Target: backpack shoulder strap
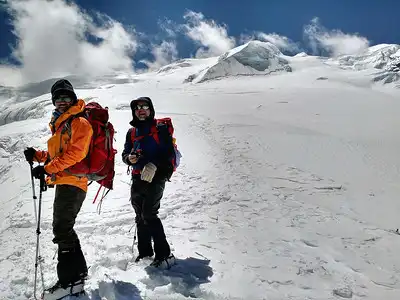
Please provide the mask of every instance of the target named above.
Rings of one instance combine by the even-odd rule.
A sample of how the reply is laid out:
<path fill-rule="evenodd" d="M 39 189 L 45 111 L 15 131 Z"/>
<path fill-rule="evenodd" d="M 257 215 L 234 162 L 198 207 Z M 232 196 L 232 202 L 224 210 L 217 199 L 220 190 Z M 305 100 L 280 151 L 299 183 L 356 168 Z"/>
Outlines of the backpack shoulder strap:
<path fill-rule="evenodd" d="M 170 135 L 172 136 L 173 127 L 172 129 L 171 126 L 170 122 L 164 120 L 170 118 L 165 118 L 163 119 L 157 119 L 155 124 L 153 124 L 150 131 L 150 135 L 154 138 L 158 145 L 160 143 L 159 134 L 161 131 L 161 134 L 166 136 Z M 145 137 L 143 136 L 137 136 L 136 133 L 136 127 L 132 127 L 131 132 L 131 141 L 134 142 L 143 138 Z"/>
<path fill-rule="evenodd" d="M 72 133 L 71 124 L 73 120 L 74 118 L 75 120 L 75 116 L 71 116 L 61 124 L 59 128 L 61 128 L 60 135 L 60 147 L 59 152 L 62 153 L 63 149 L 62 144 L 63 146 L 62 139 L 63 134 L 67 133 L 70 139 L 71 139 Z"/>
<path fill-rule="evenodd" d="M 80 117 L 85 117 L 84 113 L 80 113 L 76 115 L 74 115 L 72 116 L 67 119 L 62 126 L 61 133 L 62 134 L 67 133 L 71 139 L 72 133 L 71 125 L 73 121 L 74 120 Z"/>
<path fill-rule="evenodd" d="M 69 137 L 71 137 L 71 122 L 72 124 L 73 117 L 69 117 L 68 119 L 64 121 L 62 125 L 60 126 L 61 130 L 61 134 L 68 133 Z"/>
<path fill-rule="evenodd" d="M 131 129 L 131 138 L 132 144 L 136 139 L 136 129 L 137 128 L 133 127 Z"/>

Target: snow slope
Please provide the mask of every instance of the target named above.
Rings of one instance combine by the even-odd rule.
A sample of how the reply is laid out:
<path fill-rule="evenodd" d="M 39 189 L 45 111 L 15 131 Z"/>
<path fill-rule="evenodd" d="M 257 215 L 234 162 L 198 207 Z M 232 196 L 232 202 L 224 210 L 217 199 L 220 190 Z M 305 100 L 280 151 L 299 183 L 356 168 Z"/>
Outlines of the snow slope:
<path fill-rule="evenodd" d="M 79 97 L 89 97 L 110 108 L 111 119 L 117 130 L 116 145 L 119 152 L 116 167 L 115 189 L 108 195 L 98 214 L 92 201 L 98 188 L 92 185 L 76 222 L 76 229 L 89 265 L 88 295 L 80 299 L 113 300 L 142 299 L 254 299 L 329 300 L 345 298 L 398 300 L 400 296 L 399 258 L 400 236 L 392 231 L 398 227 L 400 181 L 399 90 L 376 88 L 364 73 L 337 69 L 317 58 L 300 56 L 289 61 L 294 71 L 276 76 L 236 77 L 194 84 L 182 83 L 183 79 L 207 65 L 210 61 L 190 61 L 159 73 L 142 74 L 125 83 L 93 84 L 93 88 L 77 89 Z M 179 263 L 169 271 L 155 271 L 146 267 L 146 263 L 134 264 L 132 251 L 134 215 L 129 202 L 129 177 L 120 156 L 131 116 L 129 100 L 142 95 L 150 96 L 154 101 L 158 117 L 169 116 L 173 118 L 178 143 L 183 155 L 181 165 L 166 188 L 160 215 L 163 220 L 168 238 Z M 35 221 L 28 163 L 24 162 L 22 152 L 25 146 L 44 147 L 49 134 L 47 126 L 52 107 L 45 102 L 50 99 L 46 94 L 24 102 L 10 103 L 10 112 L 24 109 L 35 113 L 13 118 L 0 127 L 0 180 L 2 195 L 0 202 L 0 299 L 32 299 L 35 244 Z M 54 191 L 50 189 L 43 194 L 41 245 L 46 286 L 54 282 L 56 261 L 51 226 Z"/>
<path fill-rule="evenodd" d="M 365 52 L 359 55 L 346 55 L 331 59 L 328 59 L 328 63 L 340 66 L 341 68 L 358 70 L 375 69 L 373 76 L 373 81 L 388 84 L 395 83 L 395 87 L 400 87 L 400 86 L 397 82 L 400 78 L 400 45 L 394 44 L 379 44 L 368 48 Z"/>
<path fill-rule="evenodd" d="M 279 72 L 290 72 L 291 70 L 288 62 L 276 46 L 268 42 L 263 42 L 254 40 L 235 48 L 219 56 L 217 61 L 196 74 L 193 74 L 186 79 L 187 82 L 192 82 L 197 83 L 223 77 L 241 75 L 264 75 Z"/>
<path fill-rule="evenodd" d="M 392 44 L 382 44 L 370 47 L 363 53 L 359 55 L 347 55 L 341 56 L 336 59 L 331 60 L 336 61 L 343 67 L 353 68 L 359 70 L 369 68 L 383 69 L 388 64 L 393 60 L 400 57 L 400 45 Z"/>

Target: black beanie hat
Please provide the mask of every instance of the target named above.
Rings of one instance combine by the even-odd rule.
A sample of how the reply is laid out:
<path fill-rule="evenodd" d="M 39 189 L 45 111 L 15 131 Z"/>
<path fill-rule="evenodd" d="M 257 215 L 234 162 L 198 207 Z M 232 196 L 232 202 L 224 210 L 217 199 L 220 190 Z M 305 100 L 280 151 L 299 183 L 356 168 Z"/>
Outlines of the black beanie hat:
<path fill-rule="evenodd" d="M 51 92 L 53 105 L 55 105 L 55 99 L 56 99 L 61 95 L 66 95 L 70 96 L 73 100 L 73 103 L 77 102 L 77 97 L 75 93 L 72 85 L 68 80 L 64 79 L 61 79 L 56 82 L 55 82 L 51 88 Z"/>
<path fill-rule="evenodd" d="M 133 126 L 141 126 L 139 125 L 145 123 L 154 119 L 155 115 L 155 110 L 152 101 L 150 97 L 140 97 L 131 101 L 130 105 L 132 112 L 132 114 L 133 120 L 129 123 Z M 146 121 L 139 121 L 135 114 L 135 109 L 138 102 L 147 102 L 150 108 L 150 114 Z"/>

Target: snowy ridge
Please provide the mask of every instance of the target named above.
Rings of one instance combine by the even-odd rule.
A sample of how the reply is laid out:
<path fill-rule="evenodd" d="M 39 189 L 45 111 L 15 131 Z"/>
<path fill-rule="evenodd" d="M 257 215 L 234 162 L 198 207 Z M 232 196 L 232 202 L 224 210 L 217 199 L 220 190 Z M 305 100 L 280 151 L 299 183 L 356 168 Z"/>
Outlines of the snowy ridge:
<path fill-rule="evenodd" d="M 188 59 L 182 59 L 173 63 L 160 68 L 157 72 L 158 73 L 162 73 L 167 72 L 178 69 L 183 68 L 189 67 L 193 66 L 192 60 Z"/>
<path fill-rule="evenodd" d="M 276 46 L 268 42 L 254 41 L 250 41 L 250 42 L 235 48 L 219 56 L 218 60 L 214 65 L 210 66 L 196 74 L 190 76 L 185 80 L 188 82 L 198 83 L 214 79 L 228 76 L 247 75 L 264 75 L 279 72 L 292 72 L 288 62 Z"/>
<path fill-rule="evenodd" d="M 308 55 L 308 54 L 304 52 L 301 52 L 293 56 L 296 57 L 307 57 Z"/>
<path fill-rule="evenodd" d="M 375 73 L 374 75 L 374 79 L 372 79 L 376 82 L 382 82 L 385 84 L 389 84 L 394 83 L 394 86 L 400 88 L 400 83 L 396 83 L 400 80 L 400 51 L 398 51 L 397 54 L 399 56 L 393 56 L 391 61 L 387 64 L 383 70 L 383 71 Z"/>
<path fill-rule="evenodd" d="M 16 103 L 20 103 L 47 94 L 48 99 L 51 99 L 49 91 L 53 83 L 61 77 L 53 78 L 38 82 L 34 82 L 23 85 L 19 87 L 8 87 L 0 86 L 0 102 L 5 108 Z M 109 74 L 111 75 L 94 78 L 90 78 L 83 76 L 72 75 L 63 77 L 74 83 L 76 89 L 86 89 L 109 88 L 115 84 L 134 83 L 138 81 L 136 76 L 128 74 Z M 23 118 L 18 119 L 22 120 Z"/>
<path fill-rule="evenodd" d="M 337 59 L 338 64 L 342 67 L 346 68 L 351 68 L 357 70 L 361 70 L 369 68 L 383 69 L 394 60 L 400 57 L 400 45 L 390 44 L 380 44 L 382 45 L 373 46 L 367 49 L 364 54 L 358 55 L 348 55 L 342 56 Z"/>
<path fill-rule="evenodd" d="M 372 74 L 372 81 L 377 82 L 381 82 L 384 84 L 388 84 L 396 82 L 400 79 L 400 45 L 392 44 L 382 44 L 369 47 L 362 55 L 348 55 L 342 56 L 336 59 L 329 59 L 327 63 L 337 65 L 341 68 L 355 70 L 378 69 L 381 70 Z M 399 86 L 397 83 L 395 86 Z"/>
<path fill-rule="evenodd" d="M 2 109 L 0 113 L 0 125 L 2 125 L 18 121 L 30 119 L 38 119 L 44 117 L 47 113 L 48 109 L 52 109 L 52 105 L 51 100 L 47 97 L 40 97 L 32 101 L 28 101 L 21 103 L 16 103 L 15 105 L 11 105 L 9 102 L 2 106 Z"/>

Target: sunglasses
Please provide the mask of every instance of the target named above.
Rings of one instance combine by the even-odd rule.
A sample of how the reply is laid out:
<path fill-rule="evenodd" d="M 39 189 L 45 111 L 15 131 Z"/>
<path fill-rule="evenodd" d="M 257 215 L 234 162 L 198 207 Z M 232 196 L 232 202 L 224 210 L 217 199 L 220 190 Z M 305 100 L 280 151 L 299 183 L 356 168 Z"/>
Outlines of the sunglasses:
<path fill-rule="evenodd" d="M 142 110 L 140 109 L 146 110 L 150 108 L 149 105 L 145 104 L 143 105 L 137 105 L 135 108 L 135 110 Z"/>
<path fill-rule="evenodd" d="M 56 99 L 55 100 L 55 104 L 67 103 L 71 103 L 73 100 L 73 99 L 67 96 L 62 96 Z"/>

